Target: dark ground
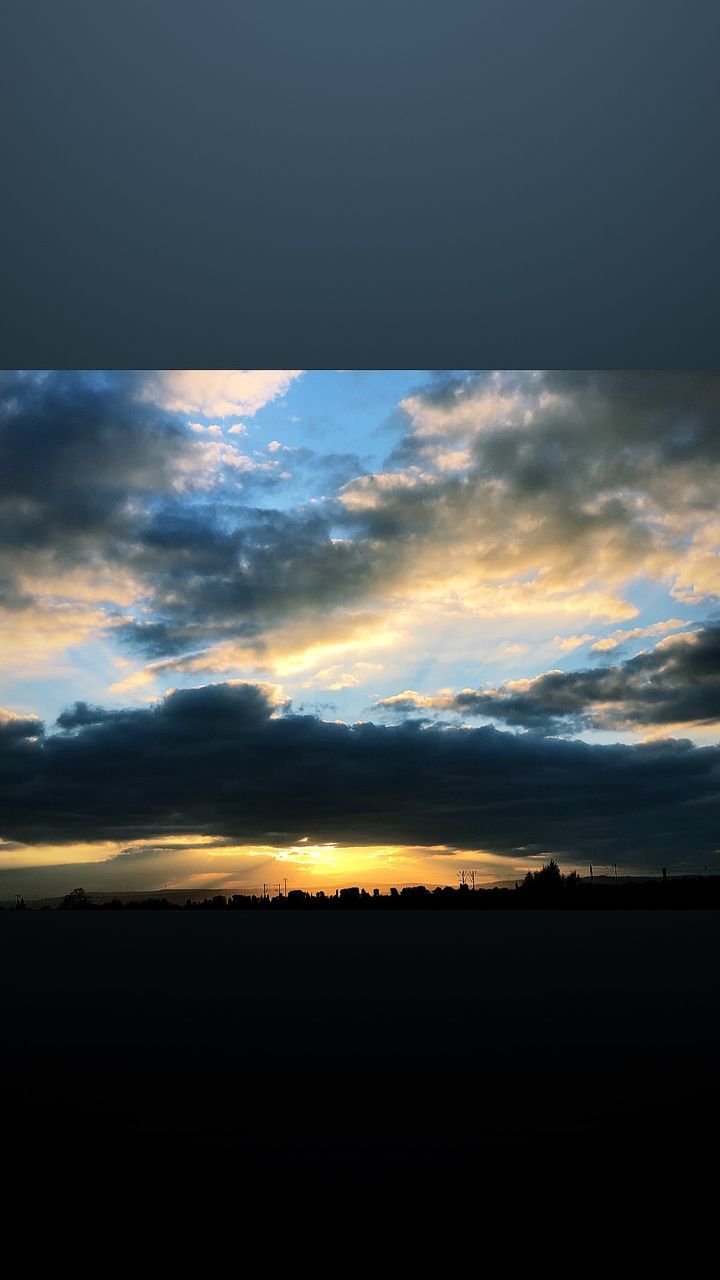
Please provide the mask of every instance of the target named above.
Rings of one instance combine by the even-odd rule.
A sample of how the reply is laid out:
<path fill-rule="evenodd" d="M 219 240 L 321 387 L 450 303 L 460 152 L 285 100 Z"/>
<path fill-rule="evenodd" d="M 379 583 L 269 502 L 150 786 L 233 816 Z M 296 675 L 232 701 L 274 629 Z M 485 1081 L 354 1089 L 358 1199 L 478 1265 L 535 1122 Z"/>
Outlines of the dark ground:
<path fill-rule="evenodd" d="M 716 912 L 346 913 L 3 913 L 0 917 L 0 965 L 3 976 L 2 1128 L 16 1211 L 56 1215 L 55 1237 L 100 1224 L 106 1243 L 147 1220 L 168 1240 L 257 1235 L 277 1248 L 279 1236 L 299 1228 L 316 1245 L 341 1221 L 355 1259 L 385 1216 L 423 1250 L 425 1263 L 439 1247 L 439 1268 L 452 1270 L 448 1247 L 469 1237 L 482 1252 L 502 1241 L 508 1274 L 517 1249 L 567 1251 L 578 1227 L 587 1240 L 575 1274 L 604 1274 L 621 1259 L 637 1269 L 655 1248 L 683 1274 L 705 1274 L 702 1256 L 720 1132 L 718 1097 L 720 923 Z M 636 1242 L 609 1246 L 631 1225 Z"/>

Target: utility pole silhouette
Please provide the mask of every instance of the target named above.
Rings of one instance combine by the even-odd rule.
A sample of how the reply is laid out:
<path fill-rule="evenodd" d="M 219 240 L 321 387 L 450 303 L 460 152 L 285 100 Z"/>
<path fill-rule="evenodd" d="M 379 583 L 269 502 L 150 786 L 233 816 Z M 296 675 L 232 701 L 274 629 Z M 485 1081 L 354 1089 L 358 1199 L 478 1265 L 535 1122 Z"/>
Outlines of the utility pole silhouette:
<path fill-rule="evenodd" d="M 466 887 L 467 879 L 467 872 L 464 868 L 457 873 L 459 878 L 461 887 Z"/>
<path fill-rule="evenodd" d="M 476 869 L 471 869 L 469 874 L 470 874 L 471 889 L 474 891 L 476 888 Z"/>
<path fill-rule="evenodd" d="M 287 877 L 283 877 L 284 892 L 284 896 L 287 897 Z"/>

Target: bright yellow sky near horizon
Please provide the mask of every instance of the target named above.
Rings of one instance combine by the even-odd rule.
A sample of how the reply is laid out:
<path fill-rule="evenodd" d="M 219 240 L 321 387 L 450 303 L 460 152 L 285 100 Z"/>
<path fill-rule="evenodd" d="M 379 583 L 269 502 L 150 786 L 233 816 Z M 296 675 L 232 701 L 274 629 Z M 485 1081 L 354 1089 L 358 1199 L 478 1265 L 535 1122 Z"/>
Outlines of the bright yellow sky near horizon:
<path fill-rule="evenodd" d="M 413 884 L 457 886 L 461 871 L 475 872 L 477 884 L 521 877 L 532 864 L 480 850 L 455 850 L 445 846 L 314 844 L 304 841 L 283 847 L 260 844 L 235 844 L 210 836 L 178 835 L 154 840 L 82 842 L 73 844 L 29 846 L 0 841 L 0 886 L 3 872 L 13 871 L 13 882 L 22 883 L 24 870 L 52 872 L 52 886 L 47 895 L 61 894 L 80 884 L 90 892 L 176 890 L 215 890 L 222 893 L 261 893 L 265 884 L 275 893 L 279 884 L 285 889 L 330 890 L 352 884 L 368 890 Z"/>

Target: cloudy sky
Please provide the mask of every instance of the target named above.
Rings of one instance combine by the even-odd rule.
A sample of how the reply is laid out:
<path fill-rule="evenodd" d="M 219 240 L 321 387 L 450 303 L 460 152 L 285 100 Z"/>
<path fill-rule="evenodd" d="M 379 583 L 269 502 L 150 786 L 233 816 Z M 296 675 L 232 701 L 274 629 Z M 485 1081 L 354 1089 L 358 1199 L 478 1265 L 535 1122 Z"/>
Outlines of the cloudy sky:
<path fill-rule="evenodd" d="M 288 887 L 457 883 L 457 869 L 476 867 L 480 880 L 512 879 L 551 854 L 568 867 L 695 870 L 717 865 L 720 771 L 720 377 L 717 373 L 342 371 L 26 372 L 0 374 L 0 897 L 62 893 L 78 884 L 96 890 L 194 887 L 246 892 L 287 879 Z"/>

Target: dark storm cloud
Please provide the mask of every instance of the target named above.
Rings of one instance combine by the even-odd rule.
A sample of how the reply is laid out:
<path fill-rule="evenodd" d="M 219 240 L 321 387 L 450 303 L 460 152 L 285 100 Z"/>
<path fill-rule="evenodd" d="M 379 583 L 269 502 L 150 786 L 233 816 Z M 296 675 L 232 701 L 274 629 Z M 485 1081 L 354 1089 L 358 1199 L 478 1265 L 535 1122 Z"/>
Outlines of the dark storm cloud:
<path fill-rule="evenodd" d="M 570 493 L 591 501 L 618 488 L 643 490 L 669 501 L 668 484 L 681 484 L 675 501 L 695 507 L 714 506 L 712 490 L 702 487 L 703 476 L 697 468 L 720 463 L 720 375 L 716 372 L 547 372 L 540 378 L 530 394 L 534 413 L 526 426 L 519 425 L 509 434 L 498 433 L 477 451 L 482 462 L 495 473 L 505 477 L 517 493 L 532 496 L 543 491 Z M 682 486 L 683 470 L 687 470 L 687 492 Z M 618 516 L 622 499 L 616 498 Z"/>
<path fill-rule="evenodd" d="M 720 811 L 720 747 L 698 749 L 678 740 L 638 746 L 599 746 L 504 733 L 488 727 L 469 730 L 406 723 L 398 726 L 328 723 L 308 715 L 278 714 L 260 686 L 223 684 L 173 692 L 153 708 L 117 713 L 95 723 L 85 723 L 82 709 L 68 719 L 75 731 L 7 747 L 0 767 L 1 837 L 31 842 L 148 838 L 160 842 L 171 833 L 201 833 L 272 844 L 299 840 L 456 845 L 517 854 L 547 850 L 572 858 L 645 863 L 655 857 L 696 858 L 715 849 Z"/>
<path fill-rule="evenodd" d="M 24 743 L 29 739 L 43 735 L 44 727 L 42 721 L 33 717 L 8 714 L 0 709 L 0 752 L 19 743 Z"/>
<path fill-rule="evenodd" d="M 659 526 L 657 515 L 715 511 L 720 460 L 720 376 L 719 372 L 612 372 L 554 371 L 489 373 L 439 378 L 403 401 L 411 426 L 390 459 L 393 471 L 413 465 L 426 472 L 436 449 L 463 445 L 471 456 L 461 480 L 451 474 L 409 487 L 386 488 L 367 519 L 378 536 L 418 535 L 432 531 L 439 535 L 463 528 L 467 537 L 486 539 L 493 555 L 509 540 L 519 540 L 519 560 L 560 561 L 565 569 L 579 555 L 586 558 L 594 541 L 609 548 L 605 567 L 612 569 L 649 553 L 658 546 L 673 547 L 673 534 Z"/>
<path fill-rule="evenodd" d="M 377 576 L 376 558 L 357 541 L 333 538 L 333 521 L 345 518 L 341 507 L 331 499 L 284 511 L 238 501 L 238 494 L 276 487 L 277 476 L 249 458 L 247 470 L 224 465 L 216 450 L 234 451 L 230 443 L 200 438 L 187 429 L 184 418 L 142 401 L 140 377 L 130 374 L 64 373 L 3 375 L 0 385 L 0 604 L 17 609 L 31 607 L 34 597 L 18 589 L 17 573 L 38 573 L 44 583 L 66 569 L 108 570 L 115 566 L 130 573 L 144 596 L 143 616 L 127 618 L 114 629 L 115 638 L 156 658 L 194 650 L 222 637 L 249 638 L 293 612 L 340 604 L 366 595 Z M 332 489 L 363 469 L 356 455 L 293 450 L 286 455 Z M 213 485 L 207 489 L 207 467 L 213 474 Z"/>
<path fill-rule="evenodd" d="M 166 621 L 160 622 L 137 621 L 133 619 L 115 627 L 114 634 L 116 639 L 133 651 L 150 658 L 173 656 L 190 648 L 193 642 L 192 629 L 173 626 Z"/>
<path fill-rule="evenodd" d="M 699 454 L 720 460 L 720 441 L 716 430 L 720 408 L 720 373 L 716 370 L 647 371 L 641 370 L 553 370 L 532 372 L 510 371 L 439 375 L 415 393 L 415 399 L 435 412 L 440 423 L 443 415 L 452 412 L 471 424 L 487 397 L 505 396 L 506 404 L 498 406 L 494 422 L 486 424 L 490 431 L 526 427 L 523 438 L 531 433 L 540 443 L 554 435 L 559 440 L 566 436 L 566 430 L 599 432 L 596 445 L 645 446 L 659 450 L 669 461 L 681 461 Z M 523 413 L 514 419 L 509 397 L 519 397 Z M 532 416 L 523 417 L 529 407 Z"/>
<path fill-rule="evenodd" d="M 129 620 L 115 629 L 116 637 L 152 658 L 191 656 L 213 642 L 231 638 L 262 650 L 264 630 L 299 615 L 308 615 L 364 600 L 383 583 L 384 556 L 377 551 L 370 552 L 362 540 L 336 537 L 333 520 L 344 516 L 328 502 L 321 511 L 314 504 L 291 511 L 235 506 L 233 516 L 237 527 L 212 528 L 215 512 L 186 516 L 165 510 L 152 520 L 133 563 L 153 587 L 153 620 Z"/>
<path fill-rule="evenodd" d="M 59 563 L 104 559 L 118 562 L 152 578 L 167 571 L 223 573 L 236 547 L 226 528 L 216 518 L 216 504 L 202 491 L 205 450 L 222 446 L 200 440 L 186 429 L 185 419 L 141 400 L 139 376 L 126 373 L 53 372 L 46 374 L 5 374 L 0 382 L 0 507 L 3 517 L 0 535 L 0 549 L 18 554 L 49 551 Z M 238 476 L 242 484 L 264 482 L 266 474 L 251 470 Z"/>
<path fill-rule="evenodd" d="M 512 726 L 551 732 L 591 728 L 605 729 L 686 724 L 713 724 L 720 721 L 720 626 L 708 626 L 693 633 L 663 640 L 652 652 L 643 652 L 627 661 L 597 669 L 549 672 L 530 681 L 525 689 L 509 686 L 488 690 L 464 690 L 452 696 L 425 697 L 409 693 L 380 701 L 378 706 L 400 713 L 429 708 L 498 719 Z"/>
<path fill-rule="evenodd" d="M 19 553 L 49 549 L 59 561 L 111 550 L 114 543 L 134 534 L 138 512 L 127 508 L 131 498 L 146 500 L 172 490 L 174 467 L 190 447 L 186 435 L 170 417 L 136 402 L 133 395 L 135 381 L 131 375 L 67 373 L 4 375 L 0 386 L 0 509 L 3 515 L 0 545 Z"/>
<path fill-rule="evenodd" d="M 84 701 L 77 701 L 72 708 L 64 711 L 57 717 L 56 724 L 60 729 L 68 731 L 87 726 L 101 723 L 108 720 L 121 713 L 110 711 L 98 706 L 92 706 Z"/>

